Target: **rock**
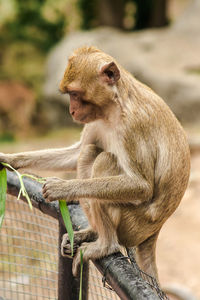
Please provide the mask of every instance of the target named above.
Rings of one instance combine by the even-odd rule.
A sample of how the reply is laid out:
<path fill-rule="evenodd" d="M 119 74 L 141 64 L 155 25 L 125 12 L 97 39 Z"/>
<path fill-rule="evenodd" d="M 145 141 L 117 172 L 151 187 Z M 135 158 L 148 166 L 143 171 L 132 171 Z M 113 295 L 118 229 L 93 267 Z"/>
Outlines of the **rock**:
<path fill-rule="evenodd" d="M 199 0 L 194 0 L 185 13 L 177 22 L 167 29 L 150 30 L 128 33 L 111 28 L 99 28 L 91 31 L 81 32 L 74 32 L 66 36 L 51 52 L 47 60 L 47 73 L 46 82 L 44 88 L 44 93 L 49 102 L 59 101 L 65 105 L 66 103 L 66 96 L 60 95 L 58 91 L 59 86 L 59 82 L 62 77 L 67 63 L 67 59 L 74 49 L 83 45 L 94 45 L 108 53 L 114 57 L 129 71 L 141 81 L 149 86 L 159 94 L 164 99 L 174 112 L 183 123 L 200 122 L 200 116 L 200 37 L 199 33 L 200 27 L 200 4 Z M 193 12 L 196 17 L 192 20 Z"/>
<path fill-rule="evenodd" d="M 198 34 L 200 29 L 200 14 L 199 16 L 200 10 L 200 1 L 198 0 L 193 0 L 179 20 L 175 23 L 174 27 L 177 31 L 188 32 L 191 34 L 194 34 L 192 33 Z"/>

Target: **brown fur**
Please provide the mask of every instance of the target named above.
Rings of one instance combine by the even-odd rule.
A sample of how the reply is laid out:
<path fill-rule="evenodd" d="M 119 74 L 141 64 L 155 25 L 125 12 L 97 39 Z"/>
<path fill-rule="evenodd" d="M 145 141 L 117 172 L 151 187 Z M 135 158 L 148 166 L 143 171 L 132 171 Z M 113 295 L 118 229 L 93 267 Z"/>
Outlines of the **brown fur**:
<path fill-rule="evenodd" d="M 77 179 L 67 181 L 55 178 L 49 178 L 43 188 L 44 197 L 49 201 L 64 199 L 68 202 L 78 199 L 88 218 L 90 225 L 89 229 L 75 234 L 75 245 L 83 249 L 84 253 L 84 260 L 99 258 L 119 250 L 121 244 L 126 247 L 137 247 L 137 260 L 144 271 L 157 278 L 157 273 L 155 261 L 155 247 L 158 234 L 163 224 L 178 206 L 187 186 L 190 167 L 190 159 L 188 143 L 184 131 L 175 117 L 163 100 L 150 89 L 135 79 L 108 55 L 93 47 L 84 47 L 76 50 L 70 60 L 60 85 L 61 92 L 70 94 L 70 112 L 75 121 L 85 124 L 80 142 L 70 148 L 38 151 L 34 152 L 15 154 L 0 154 L 0 161 L 10 162 L 15 167 L 25 167 L 29 166 L 56 170 L 60 169 L 77 170 Z M 63 239 L 62 249 L 63 255 L 70 254 L 69 240 L 66 234 Z M 80 260 L 80 252 L 78 251 L 73 262 L 73 273 L 76 274 Z"/>

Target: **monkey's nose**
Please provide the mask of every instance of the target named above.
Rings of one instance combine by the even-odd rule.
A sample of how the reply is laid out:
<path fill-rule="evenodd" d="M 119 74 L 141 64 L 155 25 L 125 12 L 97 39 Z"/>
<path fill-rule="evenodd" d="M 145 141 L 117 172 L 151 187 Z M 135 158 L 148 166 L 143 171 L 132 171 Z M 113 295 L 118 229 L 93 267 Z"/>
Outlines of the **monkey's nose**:
<path fill-rule="evenodd" d="M 75 114 L 75 110 L 74 109 L 70 107 L 69 110 L 70 114 L 73 116 Z"/>

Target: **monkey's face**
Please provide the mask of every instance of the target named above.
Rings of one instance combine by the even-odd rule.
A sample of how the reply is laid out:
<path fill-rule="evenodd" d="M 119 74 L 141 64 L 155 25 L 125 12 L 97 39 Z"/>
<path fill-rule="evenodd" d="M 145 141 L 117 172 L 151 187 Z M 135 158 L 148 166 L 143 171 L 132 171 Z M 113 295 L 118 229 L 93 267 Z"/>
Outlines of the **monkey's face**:
<path fill-rule="evenodd" d="M 70 97 L 70 103 L 69 110 L 72 117 L 75 122 L 81 123 L 83 124 L 91 122 L 100 118 L 101 118 L 102 113 L 101 112 L 101 108 L 94 104 L 84 99 L 84 92 L 79 90 L 73 91 L 75 90 L 70 90 L 72 91 L 68 91 L 68 93 Z"/>
<path fill-rule="evenodd" d="M 116 84 L 120 77 L 120 72 L 116 64 L 111 59 L 111 57 L 107 56 L 97 49 L 84 47 L 75 51 L 75 55 L 70 58 L 62 80 L 60 84 L 60 92 L 69 94 L 70 98 L 70 113 L 74 121 L 81 123 L 88 123 L 101 118 L 104 118 L 108 111 L 108 107 L 114 102 L 114 97 L 115 93 L 113 87 Z"/>

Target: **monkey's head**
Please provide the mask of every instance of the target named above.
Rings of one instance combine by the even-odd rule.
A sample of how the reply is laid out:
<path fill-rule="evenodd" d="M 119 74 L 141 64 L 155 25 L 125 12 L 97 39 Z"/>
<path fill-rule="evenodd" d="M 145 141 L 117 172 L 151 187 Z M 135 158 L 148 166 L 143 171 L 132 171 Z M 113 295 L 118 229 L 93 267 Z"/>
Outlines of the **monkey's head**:
<path fill-rule="evenodd" d="M 107 108 L 114 103 L 116 95 L 114 87 L 120 78 L 120 71 L 113 59 L 113 58 L 94 47 L 84 47 L 77 49 L 69 59 L 68 64 L 60 84 L 60 91 L 65 94 L 66 92 L 70 97 L 70 113 L 74 121 L 81 123 L 88 123 L 105 117 L 106 109 Z"/>

